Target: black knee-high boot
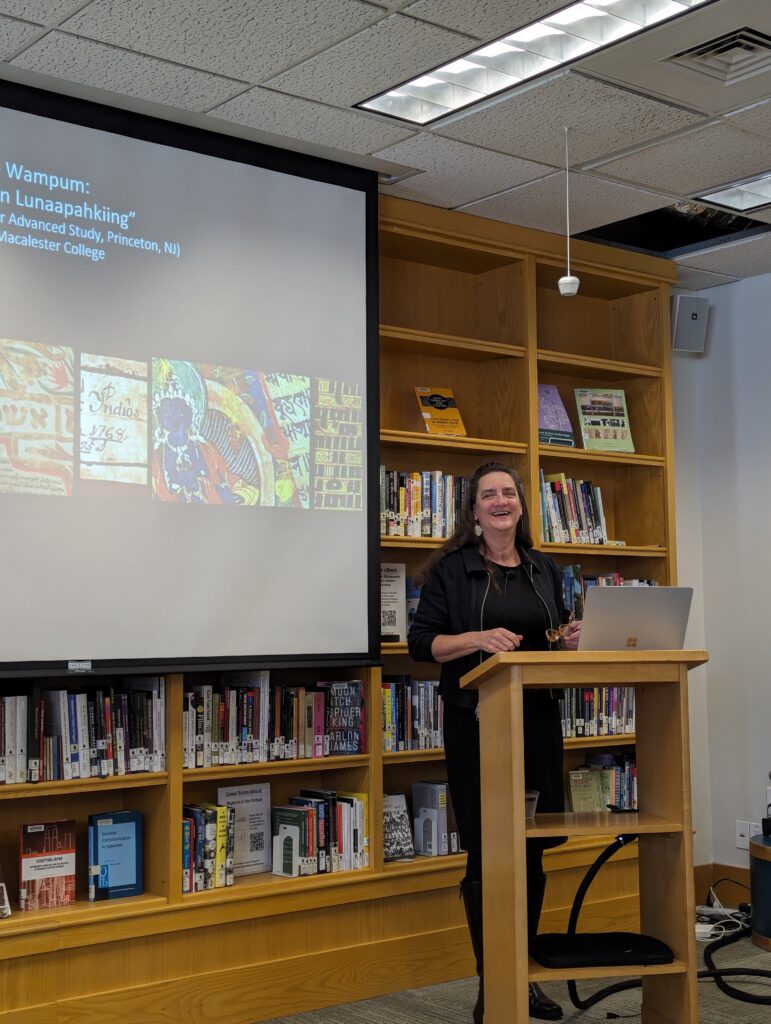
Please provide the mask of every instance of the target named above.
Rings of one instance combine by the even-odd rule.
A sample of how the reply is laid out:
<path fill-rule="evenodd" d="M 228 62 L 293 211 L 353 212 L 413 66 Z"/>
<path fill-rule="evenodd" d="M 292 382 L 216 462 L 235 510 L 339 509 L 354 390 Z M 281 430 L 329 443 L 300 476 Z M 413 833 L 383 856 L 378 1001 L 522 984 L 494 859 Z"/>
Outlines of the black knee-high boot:
<path fill-rule="evenodd" d="M 542 869 L 540 851 L 531 853 L 528 848 L 527 869 L 528 931 L 529 937 L 536 936 L 545 893 L 546 877 Z M 562 1018 L 563 1012 L 559 1004 L 549 998 L 536 983 L 529 983 L 529 1013 L 531 1018 L 543 1020 L 558 1020 Z"/>
<path fill-rule="evenodd" d="M 477 973 L 479 977 L 479 992 L 472 1016 L 475 1024 L 482 1024 L 484 1012 L 483 967 L 483 929 L 482 906 L 482 882 L 465 877 L 460 884 L 460 887 L 476 962 Z"/>

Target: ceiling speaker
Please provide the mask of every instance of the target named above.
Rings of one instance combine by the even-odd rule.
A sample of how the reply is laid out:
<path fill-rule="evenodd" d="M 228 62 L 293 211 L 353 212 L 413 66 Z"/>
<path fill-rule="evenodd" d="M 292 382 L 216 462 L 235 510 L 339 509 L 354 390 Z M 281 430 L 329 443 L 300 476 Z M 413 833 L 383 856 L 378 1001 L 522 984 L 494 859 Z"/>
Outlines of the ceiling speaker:
<path fill-rule="evenodd" d="M 676 295 L 672 301 L 672 347 L 676 350 L 703 353 L 705 346 L 709 307 L 709 301 L 705 298 L 681 295 Z"/>

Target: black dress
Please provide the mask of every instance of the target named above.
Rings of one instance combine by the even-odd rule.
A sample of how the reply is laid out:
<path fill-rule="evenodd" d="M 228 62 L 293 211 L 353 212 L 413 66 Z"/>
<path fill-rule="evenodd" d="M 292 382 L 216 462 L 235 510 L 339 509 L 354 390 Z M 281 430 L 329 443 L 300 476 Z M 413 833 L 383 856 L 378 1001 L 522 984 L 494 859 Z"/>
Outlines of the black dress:
<path fill-rule="evenodd" d="M 475 710 L 449 701 L 444 707 L 444 740 L 449 785 L 463 846 L 468 852 L 481 853 L 481 800 L 479 730 Z M 564 808 L 562 729 L 558 701 L 559 694 L 548 690 L 526 690 L 523 698 L 525 787 L 539 791 L 538 810 L 542 812 L 561 812 Z M 542 605 L 526 575 L 524 567 L 494 566 L 495 578 L 489 587 L 480 629 L 502 627 L 523 635 L 520 651 L 548 650 L 549 646 L 545 632 L 548 625 Z M 541 849 L 560 844 L 561 839 L 539 840 Z"/>

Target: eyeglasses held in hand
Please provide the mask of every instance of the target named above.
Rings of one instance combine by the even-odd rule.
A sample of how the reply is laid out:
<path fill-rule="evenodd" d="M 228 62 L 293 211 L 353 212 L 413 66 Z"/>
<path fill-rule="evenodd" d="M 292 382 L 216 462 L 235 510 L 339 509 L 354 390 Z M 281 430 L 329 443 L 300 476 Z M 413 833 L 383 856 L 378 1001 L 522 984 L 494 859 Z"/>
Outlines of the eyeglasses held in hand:
<path fill-rule="evenodd" d="M 563 639 L 565 635 L 568 625 L 574 620 L 574 612 L 571 612 L 567 622 L 555 628 L 547 628 L 544 632 L 549 643 L 556 643 Z"/>

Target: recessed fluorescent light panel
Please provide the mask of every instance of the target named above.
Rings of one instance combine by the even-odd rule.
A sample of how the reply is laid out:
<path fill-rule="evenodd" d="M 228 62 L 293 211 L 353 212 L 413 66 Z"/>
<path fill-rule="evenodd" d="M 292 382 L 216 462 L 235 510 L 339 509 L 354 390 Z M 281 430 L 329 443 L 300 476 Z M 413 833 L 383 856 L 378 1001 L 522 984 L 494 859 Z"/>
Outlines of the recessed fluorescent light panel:
<path fill-rule="evenodd" d="M 358 107 L 417 124 L 423 125 L 511 88 L 669 19 L 679 16 L 712 0 L 582 0 L 450 62 L 363 102 Z"/>
<path fill-rule="evenodd" d="M 758 178 L 740 183 L 696 198 L 729 209 L 744 212 L 771 205 L 771 172 Z"/>

